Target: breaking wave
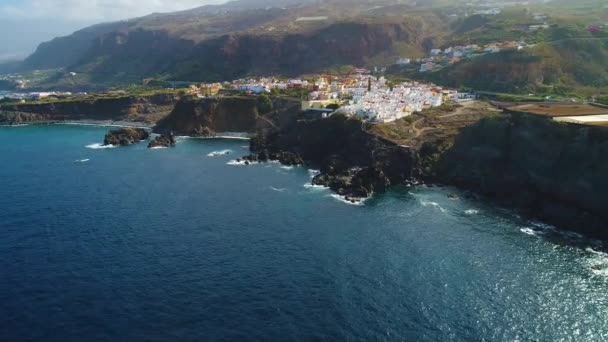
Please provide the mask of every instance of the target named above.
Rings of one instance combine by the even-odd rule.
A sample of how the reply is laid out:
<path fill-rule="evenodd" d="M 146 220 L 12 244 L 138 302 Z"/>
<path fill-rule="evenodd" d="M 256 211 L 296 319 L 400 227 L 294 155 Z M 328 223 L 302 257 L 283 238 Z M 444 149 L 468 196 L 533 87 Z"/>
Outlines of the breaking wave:
<path fill-rule="evenodd" d="M 366 198 L 354 200 L 348 200 L 345 196 L 341 196 L 337 194 L 332 194 L 331 197 L 341 202 L 349 205 L 358 206 L 363 206 L 365 203 L 369 198 Z"/>
<path fill-rule="evenodd" d="M 284 192 L 288 189 L 282 188 L 276 188 L 271 186 L 270 189 L 277 192 Z"/>
<path fill-rule="evenodd" d="M 440 212 L 445 213 L 448 211 L 439 204 L 440 203 L 435 202 L 425 201 L 421 201 L 420 204 L 424 207 L 432 207 L 437 208 Z"/>
<path fill-rule="evenodd" d="M 227 161 L 227 165 L 236 166 L 243 166 L 254 165 L 258 164 L 257 162 L 253 162 L 245 160 L 239 160 L 241 161 L 233 160 L 232 160 L 228 162 Z"/>
<path fill-rule="evenodd" d="M 232 150 L 227 149 L 227 150 L 216 151 L 212 152 L 207 155 L 209 157 L 215 157 L 229 155 L 232 153 Z"/>
<path fill-rule="evenodd" d="M 326 190 L 330 188 L 321 185 L 317 185 L 309 183 L 307 183 L 303 185 L 305 188 L 315 190 Z"/>
<path fill-rule="evenodd" d="M 96 144 L 92 144 L 85 146 L 85 147 L 89 149 L 108 149 L 115 148 L 118 146 L 114 145 L 104 145 L 100 143 L 94 143 Z"/>
<path fill-rule="evenodd" d="M 90 161 L 90 159 L 83 159 L 79 160 L 76 160 L 75 163 L 85 163 Z"/>
<path fill-rule="evenodd" d="M 583 263 L 594 275 L 604 277 L 608 277 L 608 253 L 597 251 L 589 247 L 584 250 L 588 253 L 588 257 Z"/>
<path fill-rule="evenodd" d="M 468 209 L 470 210 L 466 210 L 465 213 L 467 215 L 475 215 L 479 214 L 479 210 L 473 209 Z"/>

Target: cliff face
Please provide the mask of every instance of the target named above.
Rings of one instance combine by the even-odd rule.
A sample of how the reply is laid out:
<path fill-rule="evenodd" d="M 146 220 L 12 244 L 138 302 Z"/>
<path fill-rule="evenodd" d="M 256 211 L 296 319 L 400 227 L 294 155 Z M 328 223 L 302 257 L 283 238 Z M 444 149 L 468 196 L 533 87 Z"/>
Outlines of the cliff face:
<path fill-rule="evenodd" d="M 361 121 L 338 114 L 326 119 L 312 120 L 300 119 L 290 125 L 284 126 L 283 130 L 272 130 L 260 133 L 251 141 L 251 149 L 256 159 L 263 155 L 262 160 L 269 156 L 280 156 L 282 152 L 292 153 L 302 158 L 307 164 L 320 168 L 321 174 L 314 179 L 313 183 L 330 187 L 339 194 L 353 200 L 359 199 L 377 193 L 386 191 L 389 186 L 403 183 L 413 178 L 415 156 L 410 149 L 385 140 L 363 130 Z"/>
<path fill-rule="evenodd" d="M 248 96 L 235 96 L 233 97 L 223 97 L 199 99 L 195 98 L 188 98 L 178 102 L 170 115 L 158 122 L 154 130 L 159 133 L 173 133 L 177 135 L 196 136 L 206 136 L 224 132 L 253 133 L 260 129 L 290 121 L 289 118 L 298 113 L 300 109 L 300 100 L 285 98 L 271 98 L 272 106 L 271 112 L 263 114 L 259 112 L 260 98 Z"/>
<path fill-rule="evenodd" d="M 146 97 L 102 98 L 94 100 L 73 101 L 25 105 L 6 105 L 0 106 L 0 123 L 15 124 L 26 122 L 41 121 L 90 120 L 138 121 L 148 123 L 153 123 L 165 116 L 170 112 L 177 100 L 173 95 L 163 94 Z"/>
<path fill-rule="evenodd" d="M 491 198 L 507 206 L 521 210 L 527 216 L 537 218 L 560 227 L 603 239 L 608 239 L 608 213 L 603 205 L 608 189 L 608 182 L 605 177 L 608 173 L 608 127 L 590 127 L 559 123 L 540 117 L 527 115 L 490 113 L 466 119 L 458 116 L 445 116 L 441 124 L 412 139 L 411 145 L 405 146 L 386 140 L 364 129 L 360 121 L 339 115 L 317 120 L 298 120 L 280 130 L 269 130 L 258 134 L 251 143 L 253 161 L 264 160 L 269 156 L 280 160 L 281 153 L 292 153 L 322 171 L 312 183 L 326 186 L 349 199 L 356 199 L 384 191 L 391 186 L 418 180 L 456 186 Z M 442 116 L 426 117 L 429 125 Z"/>
<path fill-rule="evenodd" d="M 162 77 L 182 81 L 217 81 L 237 79 L 249 75 L 266 75 L 270 74 L 297 75 L 322 71 L 334 66 L 348 65 L 365 66 L 378 56 L 391 61 L 399 55 L 404 48 L 419 55 L 428 48 L 431 26 L 418 18 L 400 18 L 382 19 L 321 23 L 317 26 L 308 25 L 306 29 L 270 31 L 266 27 L 253 30 L 239 30 L 218 34 L 207 33 L 213 28 L 201 27 L 201 33 L 183 32 L 167 23 L 166 28 L 149 25 L 128 27 L 117 25 L 87 30 L 43 44 L 22 66 L 27 69 L 63 67 L 82 75 L 82 81 L 62 73 L 47 82 L 61 85 L 73 82 L 89 82 L 78 86 L 90 84 L 113 84 L 133 82 L 143 78 Z M 61 65 L 60 51 L 73 51 Z"/>
<path fill-rule="evenodd" d="M 608 171 L 608 128 L 562 124 L 534 116 L 513 114 L 484 120 L 465 129 L 457 138 L 452 148 L 445 153 L 437 165 L 438 179 L 444 183 L 456 185 L 495 198 L 508 205 L 523 209 L 528 214 L 567 228 L 604 239 L 608 239 L 608 212 L 605 208 L 604 201 L 608 192 L 608 182 L 605 177 Z"/>

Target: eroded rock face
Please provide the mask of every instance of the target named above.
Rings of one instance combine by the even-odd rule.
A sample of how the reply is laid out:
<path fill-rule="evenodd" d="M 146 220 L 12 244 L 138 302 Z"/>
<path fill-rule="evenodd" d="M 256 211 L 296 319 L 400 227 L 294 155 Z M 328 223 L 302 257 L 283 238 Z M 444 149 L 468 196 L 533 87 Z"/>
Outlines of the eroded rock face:
<path fill-rule="evenodd" d="M 174 147 L 176 145 L 176 141 L 174 135 L 172 134 L 168 134 L 164 135 L 161 135 L 157 137 L 152 141 L 149 143 L 148 148 L 170 147 Z"/>
<path fill-rule="evenodd" d="M 112 130 L 105 136 L 104 141 L 104 145 L 125 146 L 131 145 L 147 139 L 150 137 L 148 131 L 142 128 L 121 128 L 123 129 Z"/>
<path fill-rule="evenodd" d="M 260 161 L 276 160 L 285 165 L 301 165 L 306 164 L 320 169 L 320 174 L 313 179 L 313 184 L 328 187 L 338 194 L 348 199 L 359 200 L 370 196 L 375 193 L 385 192 L 391 185 L 404 183 L 412 178 L 414 156 L 409 149 L 381 139 L 364 131 L 360 121 L 339 116 L 326 119 L 312 120 L 299 120 L 293 125 L 285 125 L 283 130 L 261 132 L 251 140 L 252 156 L 246 157 L 251 160 Z"/>

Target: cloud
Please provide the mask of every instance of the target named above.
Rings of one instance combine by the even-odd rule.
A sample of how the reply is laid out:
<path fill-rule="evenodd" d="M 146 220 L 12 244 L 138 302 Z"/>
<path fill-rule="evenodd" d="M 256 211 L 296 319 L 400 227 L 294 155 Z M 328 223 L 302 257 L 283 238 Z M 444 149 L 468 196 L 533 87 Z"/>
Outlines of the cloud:
<path fill-rule="evenodd" d="M 77 22 L 97 22 L 126 19 L 140 16 L 156 12 L 167 12 L 187 9 L 209 4 L 215 4 L 225 2 L 225 0 L 83 0 L 8 0 L 8 3 L 0 4 L 0 18 L 16 19 L 20 18 L 37 19 L 56 19 Z"/>

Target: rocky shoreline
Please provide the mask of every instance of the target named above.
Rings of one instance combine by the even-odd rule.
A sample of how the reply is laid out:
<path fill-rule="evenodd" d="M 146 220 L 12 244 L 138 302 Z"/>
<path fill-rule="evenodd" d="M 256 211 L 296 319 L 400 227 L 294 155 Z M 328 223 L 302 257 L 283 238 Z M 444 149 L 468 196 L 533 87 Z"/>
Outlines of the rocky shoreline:
<path fill-rule="evenodd" d="M 151 148 L 176 146 L 174 134 L 198 137 L 213 137 L 225 131 L 251 133 L 250 154 L 237 160 L 244 165 L 275 161 L 287 166 L 305 165 L 321 171 L 312 179 L 312 185 L 327 187 L 350 203 L 358 202 L 396 186 L 421 183 L 455 186 L 516 210 L 528 217 L 539 219 L 555 226 L 608 241 L 608 215 L 603 205 L 608 186 L 604 180 L 608 165 L 608 128 L 558 123 L 531 115 L 472 113 L 464 114 L 452 111 L 417 114 L 393 126 L 367 125 L 356 119 L 337 114 L 325 119 L 311 119 L 302 113 L 296 100 L 283 98 L 273 98 L 274 110 L 263 115 L 258 112 L 255 97 L 232 97 L 225 99 L 184 99 L 153 129 L 159 135 L 147 145 Z M 110 131 L 104 140 L 104 144 L 125 146 L 149 139 L 149 131 L 133 127 Z M 236 103 L 242 111 L 230 111 Z"/>
<path fill-rule="evenodd" d="M 608 240 L 608 214 L 603 208 L 603 199 L 608 192 L 608 184 L 602 180 L 605 174 L 608 154 L 608 128 L 560 124 L 536 116 L 503 114 L 488 116 L 450 134 L 432 134 L 412 141 L 412 145 L 400 145 L 367 132 L 358 120 L 337 116 L 327 119 L 308 121 L 302 120 L 281 130 L 261 131 L 251 142 L 251 155 L 243 158 L 252 162 L 277 161 L 287 165 L 304 165 L 321 170 L 312 180 L 313 185 L 326 187 L 353 204 L 398 185 L 411 185 L 421 183 L 454 186 L 515 210 L 527 217 L 540 220 L 560 228 L 603 240 Z"/>

